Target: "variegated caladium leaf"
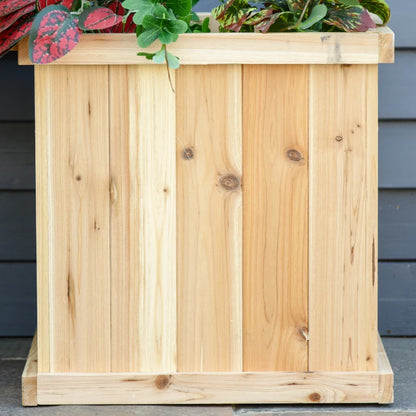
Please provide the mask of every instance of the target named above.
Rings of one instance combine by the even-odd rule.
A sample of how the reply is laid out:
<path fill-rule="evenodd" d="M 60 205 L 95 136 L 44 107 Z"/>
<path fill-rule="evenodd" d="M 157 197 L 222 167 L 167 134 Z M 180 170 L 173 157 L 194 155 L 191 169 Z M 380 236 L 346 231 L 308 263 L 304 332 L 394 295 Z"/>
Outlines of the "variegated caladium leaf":
<path fill-rule="evenodd" d="M 40 11 L 46 8 L 46 7 L 59 4 L 66 7 L 66 8 L 71 9 L 73 2 L 73 0 L 36 0 L 36 3 L 38 11 Z"/>
<path fill-rule="evenodd" d="M 12 13 L 33 3 L 34 3 L 34 0 L 0 0 L 0 17 L 2 17 L 8 15 Z"/>
<path fill-rule="evenodd" d="M 4 55 L 11 48 L 29 33 L 32 26 L 32 22 L 35 16 L 34 11 L 30 14 L 26 15 L 17 21 L 11 26 L 5 30 L 0 33 L 0 57 Z"/>
<path fill-rule="evenodd" d="M 55 61 L 68 53 L 76 46 L 80 38 L 81 31 L 78 27 L 78 23 L 76 19 L 72 17 L 68 9 L 61 5 L 49 6 L 41 11 L 35 18 L 30 34 L 29 43 L 29 56 L 32 62 L 38 64 L 46 64 Z"/>
<path fill-rule="evenodd" d="M 122 22 L 123 17 L 117 14 L 113 11 L 108 8 L 104 7 L 100 7 L 94 6 L 83 11 L 79 18 L 78 26 L 83 30 L 100 30 L 109 28 L 114 26 Z"/>
<path fill-rule="evenodd" d="M 375 23 L 366 9 L 361 6 L 340 6 L 329 8 L 326 18 L 324 19 L 324 23 L 330 25 L 335 26 L 340 29 L 347 32 L 363 32 L 376 27 Z"/>
<path fill-rule="evenodd" d="M 25 16 L 26 15 L 31 14 L 35 9 L 35 4 L 34 2 L 30 4 L 20 9 L 19 9 L 12 13 L 2 17 L 0 17 L 0 32 L 2 32 L 11 26 L 21 18 Z"/>
<path fill-rule="evenodd" d="M 295 12 L 295 13 L 302 12 L 303 10 L 306 6 L 308 2 L 307 0 L 286 0 L 290 11 Z"/>
<path fill-rule="evenodd" d="M 136 26 L 133 21 L 133 14 L 129 14 L 125 22 L 121 22 L 113 27 L 103 30 L 104 32 L 109 33 L 135 33 L 136 29 Z M 118 15 L 123 16 L 125 15 L 125 10 L 122 5 L 120 1 L 114 1 L 107 6 L 111 10 Z"/>
<path fill-rule="evenodd" d="M 361 5 L 366 8 L 369 12 L 375 14 L 380 17 L 381 21 L 382 19 L 383 24 L 387 24 L 390 19 L 390 8 L 388 4 L 387 4 L 385 0 L 360 0 Z"/>
<path fill-rule="evenodd" d="M 246 0 L 230 0 L 226 3 L 222 4 L 213 10 L 212 12 L 216 19 L 225 29 L 234 31 L 238 32 L 241 28 L 244 23 L 253 15 L 253 12 L 257 11 L 257 7 L 251 7 Z"/>

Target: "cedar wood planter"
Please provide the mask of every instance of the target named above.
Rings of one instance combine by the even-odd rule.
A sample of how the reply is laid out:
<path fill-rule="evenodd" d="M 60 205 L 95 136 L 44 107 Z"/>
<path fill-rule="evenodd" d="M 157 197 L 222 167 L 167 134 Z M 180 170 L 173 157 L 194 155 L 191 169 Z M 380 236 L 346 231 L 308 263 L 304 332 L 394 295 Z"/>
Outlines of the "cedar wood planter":
<path fill-rule="evenodd" d="M 138 57 L 135 35 L 84 35 L 77 49 L 53 64 L 35 67 L 37 212 L 38 329 L 23 377 L 23 404 L 266 403 L 390 403 L 393 399 L 393 374 L 377 333 L 377 216 L 378 62 L 393 62 L 393 33 L 383 28 L 366 33 L 248 34 L 185 34 L 169 49 L 181 58 L 182 67 L 172 73 L 176 94 L 170 89 L 165 68 Z M 26 41 L 19 45 L 19 64 L 29 64 Z"/>

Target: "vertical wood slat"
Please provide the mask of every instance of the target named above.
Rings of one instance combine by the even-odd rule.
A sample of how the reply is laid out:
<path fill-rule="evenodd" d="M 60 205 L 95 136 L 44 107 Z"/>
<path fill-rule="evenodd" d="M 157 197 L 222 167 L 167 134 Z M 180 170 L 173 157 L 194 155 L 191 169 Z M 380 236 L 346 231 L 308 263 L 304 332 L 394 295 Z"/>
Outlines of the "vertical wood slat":
<path fill-rule="evenodd" d="M 49 267 L 50 301 L 51 372 L 104 372 L 110 369 L 110 290 L 109 213 L 108 179 L 109 175 L 108 122 L 108 94 L 106 86 L 108 75 L 108 66 L 58 66 L 42 68 L 44 79 L 43 88 L 36 93 L 46 95 L 43 99 L 46 106 L 38 114 L 41 124 L 46 123 L 45 133 L 48 146 L 49 216 L 40 221 L 48 221 L 50 262 Z M 42 309 L 45 299 L 40 299 Z"/>
<path fill-rule="evenodd" d="M 241 66 L 189 66 L 180 68 L 177 72 L 177 151 L 178 267 L 178 371 L 242 371 L 242 315 L 241 308 L 242 262 L 241 258 L 242 244 L 242 199 L 240 182 L 242 170 L 241 79 Z"/>
<path fill-rule="evenodd" d="M 376 274 L 377 234 L 377 161 L 377 96 L 377 77 L 373 66 L 320 65 L 311 67 L 310 82 L 310 238 L 310 371 L 370 371 L 377 369 L 377 309 L 377 278 Z"/>
<path fill-rule="evenodd" d="M 110 119 L 111 229 L 111 265 L 112 281 L 111 285 L 112 371 L 120 372 L 125 371 L 143 372 L 160 371 L 176 371 L 176 189 L 175 98 L 168 81 L 165 66 L 110 66 Z"/>
<path fill-rule="evenodd" d="M 37 334 L 38 356 L 38 368 L 39 372 L 50 372 L 50 329 L 49 280 L 50 276 L 49 271 L 49 263 L 50 259 L 49 248 L 49 214 L 48 199 L 49 185 L 48 162 L 48 143 L 50 140 L 48 132 L 48 116 L 51 112 L 50 106 L 51 102 L 46 93 L 51 91 L 48 87 L 49 80 L 48 77 L 49 71 L 49 67 L 45 66 L 35 66 L 34 70 L 35 78 L 35 97 L 36 131 L 35 151 L 36 157 L 36 239 L 37 261 Z"/>
<path fill-rule="evenodd" d="M 244 147 L 243 163 L 244 191 L 244 282 L 243 286 L 244 300 L 244 371 L 306 371 L 308 367 L 307 327 L 308 283 L 308 75 L 307 66 L 290 66 L 253 65 L 244 67 L 243 93 Z"/>

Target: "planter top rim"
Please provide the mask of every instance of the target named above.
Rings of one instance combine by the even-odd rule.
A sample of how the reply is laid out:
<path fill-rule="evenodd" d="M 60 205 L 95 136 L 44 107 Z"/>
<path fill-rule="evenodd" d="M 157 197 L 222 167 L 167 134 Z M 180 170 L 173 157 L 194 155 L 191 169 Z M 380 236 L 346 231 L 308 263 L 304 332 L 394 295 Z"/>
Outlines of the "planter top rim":
<path fill-rule="evenodd" d="M 182 65 L 231 64 L 373 64 L 394 62 L 394 33 L 387 27 L 380 27 L 376 29 L 360 33 L 321 32 L 305 33 L 229 33 L 183 34 L 176 43 L 169 45 L 169 50 L 180 58 Z M 84 65 L 155 64 L 145 58 L 136 55 L 139 50 L 135 34 L 82 34 L 80 42 L 73 51 L 50 65 Z M 18 54 L 20 65 L 33 65 L 29 58 L 28 49 L 28 38 L 19 43 Z M 160 44 L 156 42 L 147 51 L 152 52 L 160 49 Z"/>

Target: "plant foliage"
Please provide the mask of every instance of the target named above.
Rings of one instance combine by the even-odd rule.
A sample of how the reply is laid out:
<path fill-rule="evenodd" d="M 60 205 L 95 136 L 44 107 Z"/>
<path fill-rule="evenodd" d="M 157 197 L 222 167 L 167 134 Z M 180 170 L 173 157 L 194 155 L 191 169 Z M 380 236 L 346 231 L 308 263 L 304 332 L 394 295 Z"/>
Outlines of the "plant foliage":
<path fill-rule="evenodd" d="M 30 32 L 29 43 L 29 51 L 32 62 L 40 64 L 49 63 L 63 56 L 76 46 L 82 32 L 127 33 L 136 33 L 138 45 L 144 49 L 158 42 L 159 46 L 151 51 L 142 51 L 137 54 L 159 63 L 164 63 L 173 70 L 179 66 L 179 59 L 168 51 L 167 45 L 177 40 L 181 33 L 205 33 L 210 31 L 208 18 L 203 21 L 191 10 L 198 0 L 0 0 L 0 57 Z M 352 32 L 365 31 L 376 26 L 371 14 L 377 15 L 384 25 L 390 20 L 390 9 L 385 0 L 220 0 L 221 4 L 213 10 L 212 14 L 219 22 L 221 31 L 248 32 L 272 32 L 341 31 Z"/>
<path fill-rule="evenodd" d="M 261 0 L 252 2 L 248 0 L 227 0 L 213 10 L 213 14 L 220 24 L 220 30 L 225 31 L 237 31 L 251 32 L 258 31 L 263 32 L 328 31 L 362 32 L 377 26 L 369 13 L 373 13 L 378 16 L 385 25 L 390 20 L 390 9 L 385 0 Z"/>

